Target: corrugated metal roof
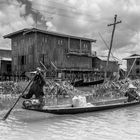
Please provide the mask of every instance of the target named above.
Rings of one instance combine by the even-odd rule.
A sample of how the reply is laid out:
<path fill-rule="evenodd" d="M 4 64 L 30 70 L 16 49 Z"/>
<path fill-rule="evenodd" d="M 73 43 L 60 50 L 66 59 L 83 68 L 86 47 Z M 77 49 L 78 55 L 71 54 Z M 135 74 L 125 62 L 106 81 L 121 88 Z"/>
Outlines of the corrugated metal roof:
<path fill-rule="evenodd" d="M 93 42 L 96 42 L 96 40 L 88 38 L 76 36 L 70 35 L 68 35 L 61 33 L 51 31 L 47 31 L 35 28 L 26 28 L 21 30 L 5 35 L 4 38 L 10 38 L 15 35 L 23 33 L 24 34 L 26 34 L 30 32 L 40 32 L 41 33 L 53 35 L 63 37 L 72 38 L 85 40 Z"/>
<path fill-rule="evenodd" d="M 122 59 L 124 60 L 132 59 L 139 58 L 140 58 L 140 55 L 138 54 L 134 54 L 125 58 Z"/>
<path fill-rule="evenodd" d="M 107 61 L 107 56 L 97 56 L 97 58 L 101 59 L 103 61 Z M 114 60 L 116 59 L 111 57 L 110 56 L 109 61 L 116 62 L 118 61 L 116 60 Z"/>
<path fill-rule="evenodd" d="M 12 61 L 12 58 L 11 58 L 4 57 L 0 58 L 0 60 L 7 61 Z"/>

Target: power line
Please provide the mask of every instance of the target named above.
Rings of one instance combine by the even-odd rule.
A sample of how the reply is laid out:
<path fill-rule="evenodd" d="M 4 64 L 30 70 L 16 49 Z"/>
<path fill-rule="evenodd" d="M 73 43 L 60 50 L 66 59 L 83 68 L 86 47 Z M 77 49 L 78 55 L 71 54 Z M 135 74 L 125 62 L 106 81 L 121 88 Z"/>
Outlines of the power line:
<path fill-rule="evenodd" d="M 105 45 L 108 50 L 109 48 L 109 47 L 104 39 L 100 33 L 98 33 Z M 114 56 L 112 52 L 111 53 L 111 54 L 114 60 L 116 61 L 116 59 L 120 61 L 122 61 L 120 59 Z"/>

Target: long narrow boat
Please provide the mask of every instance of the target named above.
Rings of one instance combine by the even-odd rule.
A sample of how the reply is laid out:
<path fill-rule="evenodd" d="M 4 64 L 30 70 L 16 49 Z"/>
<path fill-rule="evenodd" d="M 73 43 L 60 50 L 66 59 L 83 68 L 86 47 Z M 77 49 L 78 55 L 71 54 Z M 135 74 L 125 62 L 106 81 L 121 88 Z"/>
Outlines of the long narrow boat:
<path fill-rule="evenodd" d="M 84 80 L 79 80 L 71 83 L 74 87 L 78 87 L 82 84 Z"/>
<path fill-rule="evenodd" d="M 140 104 L 140 101 L 127 102 L 126 99 L 122 98 L 124 99 L 112 100 L 101 102 L 91 103 L 90 105 L 82 107 L 73 107 L 70 105 L 65 105 L 61 106 L 63 105 L 57 106 L 46 106 L 42 109 L 34 108 L 35 107 L 25 108 L 24 106 L 24 109 L 37 111 L 47 113 L 57 114 L 61 115 L 66 114 L 74 114 L 83 113 L 92 112 L 105 110 L 110 109 L 125 107 L 136 105 Z"/>
<path fill-rule="evenodd" d="M 101 84 L 104 82 L 104 79 L 102 79 L 98 80 L 89 82 L 84 82 L 84 80 L 81 80 L 70 83 L 75 87 L 83 87 L 87 86 L 88 87 L 89 86 Z"/>
<path fill-rule="evenodd" d="M 79 87 L 84 86 L 82 87 L 87 86 L 95 85 L 102 84 L 104 81 L 104 79 L 100 79 L 102 80 L 98 80 L 89 82 L 84 82 L 80 84 L 79 83 Z"/>

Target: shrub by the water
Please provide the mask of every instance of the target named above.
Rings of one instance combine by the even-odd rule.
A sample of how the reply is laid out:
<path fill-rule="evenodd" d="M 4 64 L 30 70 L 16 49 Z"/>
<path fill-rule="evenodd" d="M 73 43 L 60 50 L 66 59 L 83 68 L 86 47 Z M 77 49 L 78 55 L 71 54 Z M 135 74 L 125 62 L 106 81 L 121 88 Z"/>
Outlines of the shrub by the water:
<path fill-rule="evenodd" d="M 5 109 L 9 109 L 15 102 L 19 96 L 19 94 L 21 94 L 25 88 L 28 83 L 28 81 L 21 81 L 17 82 L 11 81 L 3 81 L 5 82 L 0 82 L 0 110 Z M 17 105 L 17 107 L 20 106 L 22 105 Z"/>
<path fill-rule="evenodd" d="M 21 81 L 17 82 L 11 81 L 3 81 L 5 82 L 1 82 L 0 85 L 0 91 L 1 89 L 0 93 L 3 94 L 20 94 L 24 89 L 28 83 L 27 81 Z"/>

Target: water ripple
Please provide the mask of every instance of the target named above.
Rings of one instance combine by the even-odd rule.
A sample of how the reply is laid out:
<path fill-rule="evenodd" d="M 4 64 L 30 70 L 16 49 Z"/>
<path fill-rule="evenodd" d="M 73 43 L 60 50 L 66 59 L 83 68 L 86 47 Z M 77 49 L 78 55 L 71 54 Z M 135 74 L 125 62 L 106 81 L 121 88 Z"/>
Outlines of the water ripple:
<path fill-rule="evenodd" d="M 10 114 L 9 118 L 5 121 L 0 121 L 0 140 L 36 140 L 40 139 L 41 140 L 86 140 L 84 139 L 93 140 L 129 140 L 139 140 L 140 138 L 140 110 L 140 106 L 136 106 L 136 107 L 125 108 L 105 111 L 101 112 L 93 113 L 89 113 L 73 115 L 66 115 L 62 116 L 49 114 L 45 113 L 40 113 L 31 111 L 27 111 L 22 109 L 16 109 Z M 4 110 L 0 111 L 0 117 L 2 118 L 4 115 L 8 110 Z"/>

